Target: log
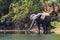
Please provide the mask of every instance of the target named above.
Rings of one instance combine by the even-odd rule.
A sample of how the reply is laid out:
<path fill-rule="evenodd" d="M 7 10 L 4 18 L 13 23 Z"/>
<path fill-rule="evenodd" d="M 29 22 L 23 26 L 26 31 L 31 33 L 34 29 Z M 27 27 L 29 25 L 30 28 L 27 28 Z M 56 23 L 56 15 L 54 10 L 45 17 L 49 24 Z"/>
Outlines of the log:
<path fill-rule="evenodd" d="M 0 32 L 24 32 L 29 30 L 0 30 Z"/>

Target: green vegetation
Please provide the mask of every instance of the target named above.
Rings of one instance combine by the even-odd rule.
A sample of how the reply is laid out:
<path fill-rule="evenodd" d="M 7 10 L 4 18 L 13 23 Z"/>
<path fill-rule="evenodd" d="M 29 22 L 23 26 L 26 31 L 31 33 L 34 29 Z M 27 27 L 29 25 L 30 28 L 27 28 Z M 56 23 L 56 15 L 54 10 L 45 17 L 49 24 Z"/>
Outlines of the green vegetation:
<path fill-rule="evenodd" d="M 51 22 L 51 25 L 55 27 L 59 27 L 58 28 L 60 27 L 60 22 L 54 21 L 56 22 Z"/>
<path fill-rule="evenodd" d="M 0 0 L 0 30 L 3 29 L 9 29 L 7 30 L 12 29 L 17 29 L 21 28 L 21 29 L 25 28 L 25 24 L 28 28 L 30 26 L 30 22 L 29 17 L 31 14 L 35 13 L 35 14 L 43 10 L 46 5 L 45 6 L 45 2 L 49 5 L 53 4 L 52 3 L 52 0 Z M 23 35 L 23 36 L 19 34 L 0 34 L 0 40 L 60 40 L 60 35 L 46 34 L 48 35 Z M 55 21 L 50 23 L 52 24 L 51 25 L 58 28 L 60 27 L 60 22 Z M 60 4 L 60 0 L 56 0 L 55 2 L 56 4 Z M 60 14 L 58 15 L 59 17 L 60 15 Z M 59 5 L 59 7 L 60 7 L 60 6 Z M 1 26 L 1 24 L 2 24 L 2 25 Z"/>
<path fill-rule="evenodd" d="M 0 0 L 0 18 L 1 16 L 0 22 L 4 22 L 5 20 L 9 21 L 13 21 L 17 19 L 24 18 L 29 14 L 36 13 L 43 9 L 43 5 L 44 1 L 47 2 L 53 2 L 50 0 L 51 1 L 45 0 Z M 56 2 L 58 3 L 59 1 L 59 0 Z M 42 2 L 41 3 L 41 1 L 42 1 Z M 9 18 L 9 19 L 8 20 L 8 18 Z"/>
<path fill-rule="evenodd" d="M 26 25 L 24 23 L 28 23 L 29 24 L 29 22 L 26 22 L 26 21 L 29 21 L 29 19 L 28 19 L 29 15 L 33 14 L 33 13 L 37 13 L 43 10 L 42 9 L 46 6 L 44 5 L 45 2 L 49 4 L 52 4 L 52 0 L 0 0 L 0 23 L 3 23 L 3 28 L 2 29 L 4 29 L 4 27 L 6 27 L 7 26 L 7 27 L 11 27 L 11 25 L 9 23 L 12 23 L 12 22 L 16 24 L 12 24 L 12 25 L 15 25 L 18 24 L 20 26 L 20 24 L 18 22 L 22 23 L 24 26 L 23 27 Z M 52 22 L 52 24 L 54 26 L 58 25 L 59 26 L 59 23 L 58 22 Z M 58 0 L 55 1 L 56 3 L 60 3 L 60 1 Z M 20 22 L 22 20 L 23 22 Z M 1 28 L 2 26 L 0 26 Z M 14 26 L 12 26 L 13 28 Z M 55 24 L 57 24 L 55 25 Z M 4 24 L 5 23 L 5 24 Z M 8 26 L 7 25 L 8 25 Z M 9 25 L 10 25 L 10 26 Z M 22 25 L 21 25 L 22 26 Z M 17 26 L 16 27 L 17 27 Z"/>
<path fill-rule="evenodd" d="M 42 3 L 39 0 L 10 0 L 10 1 L 7 0 L 5 1 L 4 0 L 1 0 L 1 7 L 0 7 L 1 9 L 0 9 L 1 11 L 0 11 L 1 19 L 0 19 L 2 23 L 3 21 L 5 21 L 6 18 L 8 22 L 10 19 L 11 21 L 17 20 L 16 19 L 20 19 L 22 17 L 22 18 L 25 18 L 27 14 L 29 14 L 30 13 L 31 14 L 31 13 L 34 13 L 40 11 L 42 9 Z M 8 11 L 8 9 L 10 10 Z M 9 18 L 8 20 L 7 18 Z M 10 1 L 11 1 L 11 2 Z M 10 3 L 9 2 L 10 2 Z M 2 4 L 3 4 L 3 5 Z M 5 12 L 6 11 L 6 12 Z M 12 20 L 11 20 L 12 19 Z"/>

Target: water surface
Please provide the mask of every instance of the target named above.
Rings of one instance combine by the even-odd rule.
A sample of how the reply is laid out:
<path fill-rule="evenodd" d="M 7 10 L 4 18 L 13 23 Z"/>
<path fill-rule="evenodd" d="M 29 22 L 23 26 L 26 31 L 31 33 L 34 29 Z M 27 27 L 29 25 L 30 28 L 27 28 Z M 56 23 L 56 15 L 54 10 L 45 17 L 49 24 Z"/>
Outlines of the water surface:
<path fill-rule="evenodd" d="M 37 35 L 30 35 L 18 34 L 0 34 L 0 40 L 60 40 L 60 35 L 53 34 L 49 34 L 43 35 L 45 34 Z"/>

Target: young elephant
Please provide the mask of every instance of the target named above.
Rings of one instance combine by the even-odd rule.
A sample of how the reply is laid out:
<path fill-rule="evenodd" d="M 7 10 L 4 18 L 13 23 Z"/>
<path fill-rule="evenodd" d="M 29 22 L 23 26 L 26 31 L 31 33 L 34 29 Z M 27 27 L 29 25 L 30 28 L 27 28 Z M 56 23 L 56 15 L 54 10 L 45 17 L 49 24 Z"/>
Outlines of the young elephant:
<path fill-rule="evenodd" d="M 44 31 L 43 33 L 45 34 L 48 33 L 48 28 L 51 27 L 50 21 L 51 23 L 51 18 L 50 13 L 53 11 L 49 9 L 51 8 L 48 7 L 49 11 L 43 11 L 43 13 L 39 13 L 35 15 L 36 14 L 32 14 L 30 17 L 31 21 L 32 19 L 32 25 L 31 23 L 30 30 L 34 24 L 35 23 L 37 24 L 38 30 L 39 35 L 40 33 L 40 25 L 41 23 Z"/>
<path fill-rule="evenodd" d="M 48 29 L 48 26 L 50 26 L 50 20 L 51 22 L 49 14 L 45 13 L 38 13 L 37 15 L 33 14 L 30 16 L 31 21 L 32 19 L 32 25 L 31 23 L 30 30 L 33 26 L 35 22 L 38 28 L 38 32 L 40 35 L 40 28 L 41 26 L 40 25 L 41 23 L 44 31 L 43 33 L 46 34 Z"/>

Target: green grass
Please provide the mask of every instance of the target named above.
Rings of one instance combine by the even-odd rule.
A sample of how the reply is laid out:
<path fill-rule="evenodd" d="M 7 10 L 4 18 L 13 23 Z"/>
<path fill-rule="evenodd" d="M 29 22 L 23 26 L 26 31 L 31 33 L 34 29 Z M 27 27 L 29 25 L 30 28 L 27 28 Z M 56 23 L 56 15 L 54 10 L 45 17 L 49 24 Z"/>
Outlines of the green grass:
<path fill-rule="evenodd" d="M 60 35 L 53 34 L 49 34 L 43 35 L 45 34 L 37 35 L 27 35 L 15 34 L 3 34 L 0 36 L 0 40 L 60 40 Z"/>
<path fill-rule="evenodd" d="M 55 22 L 51 22 L 51 24 L 52 26 L 60 28 L 60 22 L 54 21 Z"/>

